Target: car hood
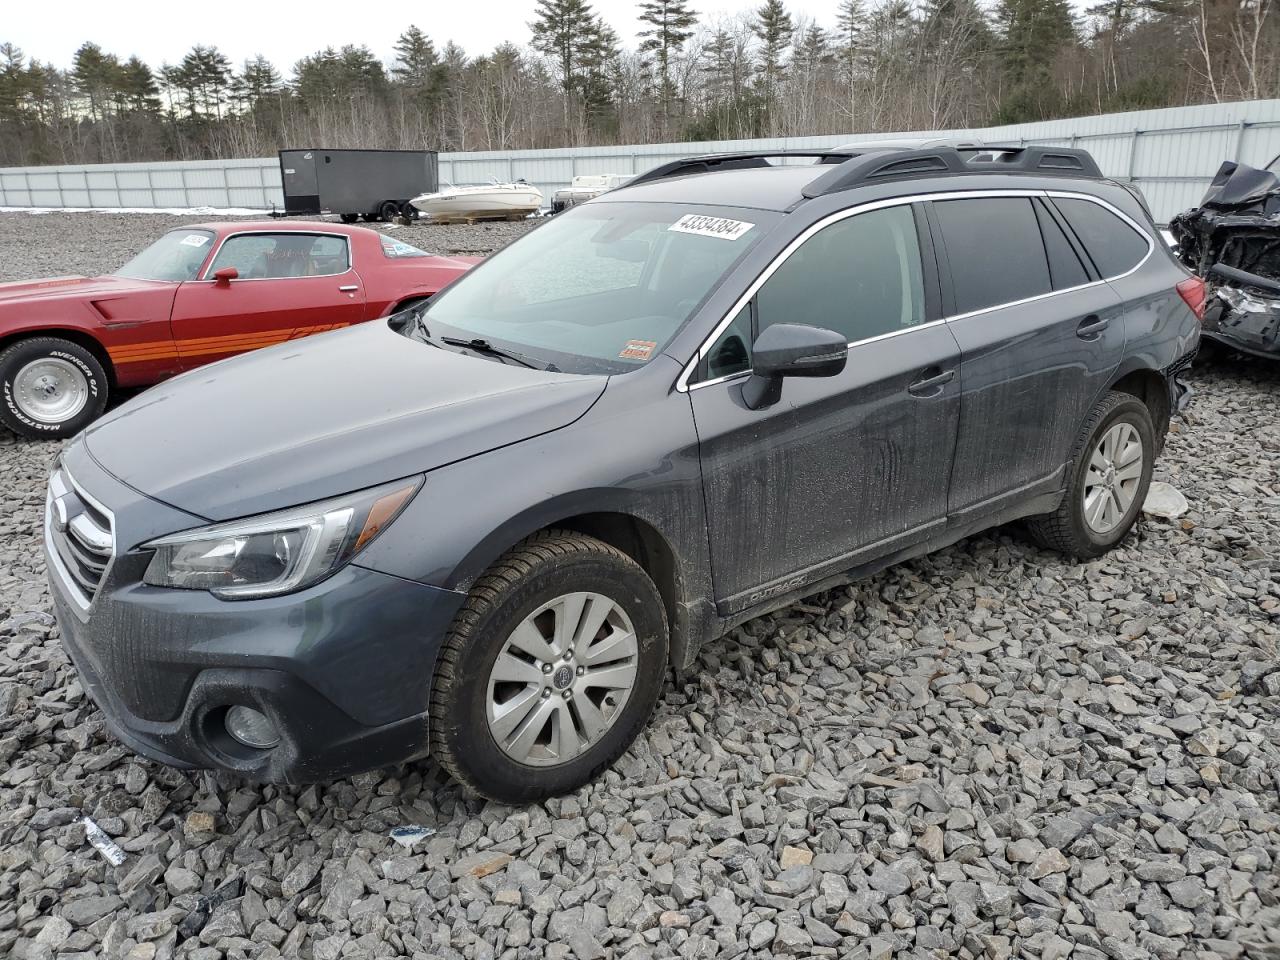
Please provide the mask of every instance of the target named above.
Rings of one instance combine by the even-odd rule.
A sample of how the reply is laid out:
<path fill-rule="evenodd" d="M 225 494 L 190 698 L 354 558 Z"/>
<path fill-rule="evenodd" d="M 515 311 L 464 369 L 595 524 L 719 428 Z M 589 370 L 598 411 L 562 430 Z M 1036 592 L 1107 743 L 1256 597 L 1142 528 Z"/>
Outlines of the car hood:
<path fill-rule="evenodd" d="M 249 353 L 204 367 L 144 392 L 95 423 L 83 436 L 89 452 L 102 467 L 143 494 L 209 520 L 231 519 L 330 497 L 424 471 L 564 427 L 583 415 L 602 393 L 608 378 L 551 373 L 452 352 L 407 339 L 377 321 Z"/>
<path fill-rule="evenodd" d="M 28 302 L 35 300 L 66 298 L 85 299 L 111 299 L 142 290 L 152 291 L 164 282 L 137 280 L 123 277 L 105 276 L 92 278 L 81 276 L 65 276 L 38 280 L 6 282 L 0 283 L 0 305 L 10 302 Z"/>

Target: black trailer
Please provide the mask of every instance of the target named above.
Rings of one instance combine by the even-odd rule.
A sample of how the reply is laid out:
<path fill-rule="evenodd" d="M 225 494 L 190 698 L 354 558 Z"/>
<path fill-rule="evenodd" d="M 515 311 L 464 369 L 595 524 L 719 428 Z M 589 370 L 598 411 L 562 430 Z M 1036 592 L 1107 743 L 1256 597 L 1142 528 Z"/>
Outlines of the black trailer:
<path fill-rule="evenodd" d="M 399 214 L 416 218 L 417 212 L 409 202 L 412 197 L 439 190 L 437 153 L 433 151 L 402 150 L 326 149 L 323 148 L 280 150 L 279 157 L 286 215 L 315 215 L 331 213 L 340 215 L 343 222 L 352 223 L 358 219 L 390 221 Z"/>

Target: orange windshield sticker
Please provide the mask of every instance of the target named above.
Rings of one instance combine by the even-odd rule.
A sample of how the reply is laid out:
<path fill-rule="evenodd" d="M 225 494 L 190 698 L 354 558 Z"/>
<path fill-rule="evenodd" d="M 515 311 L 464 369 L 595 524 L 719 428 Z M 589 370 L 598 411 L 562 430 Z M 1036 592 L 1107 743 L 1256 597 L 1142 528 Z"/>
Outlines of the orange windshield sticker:
<path fill-rule="evenodd" d="M 654 341 L 642 340 L 628 340 L 619 355 L 620 359 L 643 360 L 648 360 L 658 344 Z"/>

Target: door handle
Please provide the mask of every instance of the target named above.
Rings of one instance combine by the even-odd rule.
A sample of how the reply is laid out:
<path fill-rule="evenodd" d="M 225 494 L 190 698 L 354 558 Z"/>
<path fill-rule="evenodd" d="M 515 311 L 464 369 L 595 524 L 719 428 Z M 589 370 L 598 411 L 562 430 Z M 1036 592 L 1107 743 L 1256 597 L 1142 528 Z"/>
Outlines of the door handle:
<path fill-rule="evenodd" d="M 352 284 L 350 285 L 343 285 L 338 288 L 340 292 L 354 292 L 358 290 L 358 285 Z"/>
<path fill-rule="evenodd" d="M 937 395 L 943 386 L 953 379 L 955 373 L 954 369 L 942 370 L 935 365 L 924 370 L 919 377 L 908 386 L 907 390 L 909 394 L 919 397 L 928 397 Z"/>
<path fill-rule="evenodd" d="M 1094 313 L 1085 317 L 1077 327 L 1076 334 L 1082 340 L 1096 340 L 1102 332 L 1108 328 L 1110 321 L 1106 318 L 1101 318 Z"/>

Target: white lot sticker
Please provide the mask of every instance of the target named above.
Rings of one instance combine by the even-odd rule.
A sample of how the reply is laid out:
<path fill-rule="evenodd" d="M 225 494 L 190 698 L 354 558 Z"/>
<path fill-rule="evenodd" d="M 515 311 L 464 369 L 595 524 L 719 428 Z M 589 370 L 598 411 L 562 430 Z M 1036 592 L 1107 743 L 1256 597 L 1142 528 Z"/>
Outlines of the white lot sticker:
<path fill-rule="evenodd" d="M 208 235 L 198 234 L 192 234 L 186 236 L 180 241 L 182 245 L 187 245 L 195 247 L 200 247 L 205 245 L 209 239 Z"/>
<path fill-rule="evenodd" d="M 687 233 L 732 241 L 737 239 L 754 227 L 752 223 L 717 217 L 690 214 L 682 217 L 668 228 L 669 231 Z"/>

